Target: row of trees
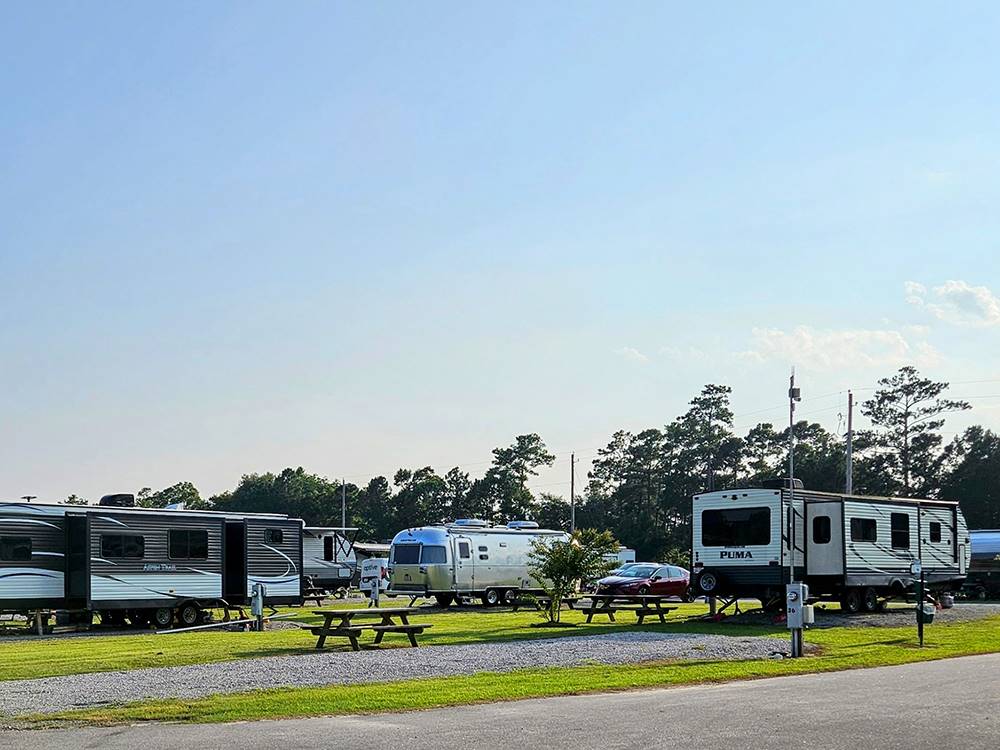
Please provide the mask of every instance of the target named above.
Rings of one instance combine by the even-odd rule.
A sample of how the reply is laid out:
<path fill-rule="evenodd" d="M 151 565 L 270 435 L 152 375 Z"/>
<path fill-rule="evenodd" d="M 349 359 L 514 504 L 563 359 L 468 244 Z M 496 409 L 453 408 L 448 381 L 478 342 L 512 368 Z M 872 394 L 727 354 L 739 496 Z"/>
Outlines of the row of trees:
<path fill-rule="evenodd" d="M 728 386 L 709 384 L 690 403 L 687 411 L 662 428 L 616 432 L 594 461 L 583 496 L 577 498 L 577 527 L 607 530 L 646 559 L 684 560 L 689 545 L 690 497 L 697 492 L 753 483 L 786 475 L 789 431 L 762 421 L 742 435 L 736 434 Z M 569 504 L 562 496 L 532 493 L 527 483 L 556 460 L 537 433 L 518 436 L 510 446 L 494 449 L 491 467 L 478 479 L 456 466 L 441 476 L 431 467 L 398 470 L 391 479 L 378 475 L 363 485 L 337 483 L 299 468 L 273 473 L 245 475 L 234 490 L 205 499 L 189 481 L 156 492 L 144 487 L 136 501 L 147 508 L 184 502 L 187 507 L 250 512 L 281 512 L 304 519 L 309 525 L 339 525 L 342 491 L 346 497 L 349 525 L 360 527 L 360 539 L 385 540 L 402 528 L 473 516 L 496 522 L 527 518 L 552 528 L 569 528 Z M 923 378 L 914 367 L 906 367 L 879 381 L 873 396 L 860 406 L 872 427 L 854 434 L 854 492 L 861 494 L 939 497 L 959 500 L 972 528 L 1000 527 L 1000 436 L 976 425 L 946 444 L 941 432 L 946 414 L 970 408 L 965 401 L 946 398 L 948 385 Z M 844 490 L 846 439 L 810 421 L 799 421 L 795 428 L 795 473 L 809 488 L 827 491 Z"/>

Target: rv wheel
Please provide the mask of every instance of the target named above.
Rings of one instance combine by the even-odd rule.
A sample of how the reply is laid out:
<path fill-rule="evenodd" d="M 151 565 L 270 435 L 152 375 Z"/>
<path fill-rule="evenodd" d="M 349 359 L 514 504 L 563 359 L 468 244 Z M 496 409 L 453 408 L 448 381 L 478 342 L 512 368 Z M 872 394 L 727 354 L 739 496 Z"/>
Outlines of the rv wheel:
<path fill-rule="evenodd" d="M 495 589 L 490 588 L 485 591 L 482 598 L 483 602 L 486 606 L 497 606 L 501 601 L 499 592 Z"/>
<path fill-rule="evenodd" d="M 862 605 L 865 612 L 872 613 L 879 611 L 879 600 L 878 595 L 875 589 L 871 587 L 864 588 L 862 595 Z"/>
<path fill-rule="evenodd" d="M 438 594 L 434 596 L 434 597 L 439 607 L 446 608 L 452 604 L 454 600 L 454 594 Z"/>
<path fill-rule="evenodd" d="M 153 614 L 153 619 L 157 627 L 162 628 L 170 627 L 173 621 L 173 610 L 168 607 L 163 607 L 155 610 Z"/>
<path fill-rule="evenodd" d="M 697 588 L 704 594 L 713 594 L 718 586 L 718 580 L 715 574 L 710 571 L 703 571 L 697 581 Z"/>
<path fill-rule="evenodd" d="M 841 599 L 841 607 L 844 612 L 848 614 L 855 614 L 860 611 L 862 604 L 862 598 L 859 589 L 855 588 L 850 588 L 846 590 Z"/>
<path fill-rule="evenodd" d="M 186 627 L 191 627 L 198 624 L 200 613 L 200 609 L 195 603 L 188 603 L 180 607 L 177 613 L 179 623 Z"/>
<path fill-rule="evenodd" d="M 517 601 L 519 597 L 519 592 L 515 589 L 509 589 L 504 592 L 503 597 L 504 603 L 508 605 L 513 606 Z"/>

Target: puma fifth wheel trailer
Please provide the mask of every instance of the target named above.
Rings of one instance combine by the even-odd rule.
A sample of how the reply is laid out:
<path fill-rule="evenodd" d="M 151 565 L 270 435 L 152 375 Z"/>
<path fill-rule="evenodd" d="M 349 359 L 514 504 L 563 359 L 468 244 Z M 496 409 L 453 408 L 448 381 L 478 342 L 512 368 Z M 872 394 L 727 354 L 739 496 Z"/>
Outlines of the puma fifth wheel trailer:
<path fill-rule="evenodd" d="M 796 525 L 794 561 L 797 580 L 807 583 L 813 597 L 840 601 L 846 612 L 873 611 L 883 606 L 886 599 L 908 593 L 915 583 L 909 567 L 913 560 L 921 560 L 926 584 L 931 591 L 959 590 L 965 578 L 970 560 L 969 530 L 957 503 L 939 500 L 857 496 L 786 488 L 734 489 L 694 495 L 692 503 L 692 562 L 695 592 L 704 596 L 758 597 L 767 606 L 782 606 L 791 560 L 789 545 L 791 497 L 794 493 Z"/>
<path fill-rule="evenodd" d="M 0 611 L 29 612 L 43 609 L 101 613 L 102 620 L 113 623 L 147 624 L 151 620 L 161 627 L 169 626 L 175 618 L 183 625 L 196 625 L 204 608 L 249 603 L 254 583 L 266 584 L 268 604 L 301 603 L 302 521 L 278 515 L 135 508 L 130 496 L 107 496 L 99 506 L 75 506 L 34 503 L 0 503 Z"/>

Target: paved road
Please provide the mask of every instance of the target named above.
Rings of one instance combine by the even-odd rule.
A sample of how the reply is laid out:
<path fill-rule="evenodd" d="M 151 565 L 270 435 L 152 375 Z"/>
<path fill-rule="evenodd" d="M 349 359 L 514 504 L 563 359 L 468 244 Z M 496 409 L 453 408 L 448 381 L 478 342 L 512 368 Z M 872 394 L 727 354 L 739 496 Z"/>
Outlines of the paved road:
<path fill-rule="evenodd" d="M 130 749 L 225 748 L 229 750 L 266 747 L 294 748 L 359 747 L 368 750 L 442 750 L 533 745 L 549 748 L 596 749 L 669 747 L 850 749 L 869 747 L 946 750 L 996 749 L 1000 735 L 1000 654 L 903 666 L 733 683 L 724 685 L 545 699 L 398 714 L 221 725 L 163 725 L 120 728 L 0 733 L 0 748 Z"/>

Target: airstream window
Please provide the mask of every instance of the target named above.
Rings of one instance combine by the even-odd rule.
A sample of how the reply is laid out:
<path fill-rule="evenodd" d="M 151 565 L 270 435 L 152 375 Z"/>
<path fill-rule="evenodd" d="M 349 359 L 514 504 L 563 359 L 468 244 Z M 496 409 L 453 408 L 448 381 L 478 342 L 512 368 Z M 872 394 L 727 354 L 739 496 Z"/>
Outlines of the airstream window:
<path fill-rule="evenodd" d="M 770 527 L 771 509 L 766 507 L 753 507 L 710 510 L 702 511 L 702 545 L 709 547 L 728 547 L 758 545 L 766 545 L 770 543 Z"/>
<path fill-rule="evenodd" d="M 32 556 L 32 542 L 30 537 L 0 537 L 0 560 L 7 561 L 30 561 Z"/>
<path fill-rule="evenodd" d="M 470 546 L 468 542 L 459 542 L 459 555 L 461 559 L 469 559 L 471 556 L 471 550 Z"/>
<path fill-rule="evenodd" d="M 909 549 L 910 543 L 909 515 L 905 513 L 891 513 L 891 540 L 893 549 Z"/>
<path fill-rule="evenodd" d="M 931 522 L 929 525 L 929 534 L 931 543 L 940 543 L 942 538 L 941 531 L 941 524 L 938 522 Z"/>
<path fill-rule="evenodd" d="M 420 545 L 415 544 L 396 545 L 393 549 L 393 562 L 396 564 L 418 564 L 420 557 Z"/>
<path fill-rule="evenodd" d="M 447 562 L 446 548 L 443 546 L 423 546 L 420 560 L 421 564 L 442 564 Z"/>

